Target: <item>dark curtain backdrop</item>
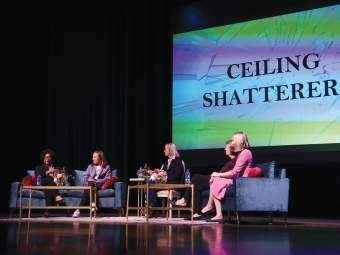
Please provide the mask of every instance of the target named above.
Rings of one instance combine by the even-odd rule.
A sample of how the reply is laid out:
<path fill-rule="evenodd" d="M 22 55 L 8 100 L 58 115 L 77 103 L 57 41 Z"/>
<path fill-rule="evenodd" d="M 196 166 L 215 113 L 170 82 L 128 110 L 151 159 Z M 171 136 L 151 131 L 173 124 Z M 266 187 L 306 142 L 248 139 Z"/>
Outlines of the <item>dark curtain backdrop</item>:
<path fill-rule="evenodd" d="M 164 144 L 171 141 L 171 48 L 170 17 L 169 6 L 165 6 L 163 1 L 125 1 L 121 2 L 107 1 L 92 3 L 71 2 L 66 4 L 54 3 L 52 15 L 51 43 L 49 69 L 45 147 L 52 147 L 58 155 L 58 162 L 71 171 L 75 169 L 85 169 L 91 161 L 93 150 L 103 150 L 112 169 L 117 169 L 121 180 L 127 182 L 129 177 L 134 177 L 137 168 L 147 162 L 152 167 L 160 167 L 165 158 L 163 152 Z"/>
<path fill-rule="evenodd" d="M 14 5 L 8 11 L 10 18 L 6 22 L 6 52 L 9 56 L 7 77 L 2 95 L 7 99 L 3 109 L 8 125 L 4 125 L 3 140 L 6 153 L 6 184 L 0 188 L 4 198 L 0 206 L 1 211 L 8 212 L 10 183 L 21 180 L 25 175 L 27 169 L 32 169 L 40 163 L 39 158 L 40 152 L 47 147 L 55 150 L 57 157 L 56 164 L 63 166 L 71 172 L 75 169 L 85 169 L 91 162 L 93 150 L 103 150 L 112 169 L 117 169 L 120 180 L 127 182 L 129 177 L 134 177 L 139 166 L 148 163 L 152 168 L 160 167 L 165 159 L 163 151 L 164 144 L 171 142 L 171 117 L 172 37 L 170 27 L 170 9 L 175 6 L 196 1 L 185 0 L 165 1 L 150 0 L 134 1 L 110 1 L 106 0 L 94 2 L 82 1 L 53 1 L 40 2 L 24 2 L 19 5 Z"/>

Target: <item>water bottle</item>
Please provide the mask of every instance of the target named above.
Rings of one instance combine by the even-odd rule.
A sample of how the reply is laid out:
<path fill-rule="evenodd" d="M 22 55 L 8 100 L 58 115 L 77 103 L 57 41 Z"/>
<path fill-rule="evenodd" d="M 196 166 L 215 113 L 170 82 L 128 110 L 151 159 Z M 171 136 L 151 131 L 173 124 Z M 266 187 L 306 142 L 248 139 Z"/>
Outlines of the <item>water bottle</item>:
<path fill-rule="evenodd" d="M 191 181 L 190 180 L 190 172 L 188 168 L 185 173 L 185 183 L 186 185 L 190 185 Z"/>
<path fill-rule="evenodd" d="M 41 176 L 42 175 L 38 174 L 36 184 L 38 185 L 36 186 L 41 186 Z"/>
<path fill-rule="evenodd" d="M 137 174 L 138 176 L 138 178 L 143 178 L 143 171 L 141 167 L 140 167 Z"/>
<path fill-rule="evenodd" d="M 83 176 L 82 179 L 83 186 L 88 186 L 88 177 L 87 176 Z"/>

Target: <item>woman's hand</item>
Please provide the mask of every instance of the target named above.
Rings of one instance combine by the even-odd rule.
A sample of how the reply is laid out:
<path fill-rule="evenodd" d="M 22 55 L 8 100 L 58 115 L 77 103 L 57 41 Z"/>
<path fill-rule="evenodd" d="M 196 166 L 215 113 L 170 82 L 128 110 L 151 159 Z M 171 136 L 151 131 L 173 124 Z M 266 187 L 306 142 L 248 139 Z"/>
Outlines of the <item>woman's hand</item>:
<path fill-rule="evenodd" d="M 46 172 L 47 175 L 51 175 L 52 173 L 52 175 L 56 172 L 58 172 L 58 169 L 53 168 L 53 166 L 50 166 L 48 170 Z"/>
<path fill-rule="evenodd" d="M 219 177 L 220 175 L 221 174 L 217 172 L 213 172 L 211 175 L 211 177 Z"/>
<path fill-rule="evenodd" d="M 98 182 L 97 179 L 95 179 L 89 178 L 88 181 L 93 181 L 91 182 L 97 183 Z"/>

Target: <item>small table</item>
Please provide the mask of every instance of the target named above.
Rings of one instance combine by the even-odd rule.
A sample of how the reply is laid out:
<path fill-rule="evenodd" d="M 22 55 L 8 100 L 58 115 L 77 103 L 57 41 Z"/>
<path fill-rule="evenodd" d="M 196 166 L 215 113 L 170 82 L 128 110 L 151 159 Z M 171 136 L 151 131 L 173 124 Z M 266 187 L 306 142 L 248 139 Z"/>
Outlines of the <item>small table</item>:
<path fill-rule="evenodd" d="M 141 207 L 143 204 L 143 198 L 141 189 L 138 189 L 138 207 Z M 129 180 L 133 182 L 137 182 L 137 185 L 142 185 L 145 181 L 145 179 L 143 178 L 130 178 Z M 139 209 L 137 212 L 137 216 L 141 216 Z"/>
<path fill-rule="evenodd" d="M 94 217 L 96 217 L 96 210 L 92 211 L 92 202 L 96 204 L 96 192 L 94 198 L 92 196 L 92 191 L 96 191 L 96 189 L 96 187 L 88 186 L 24 186 L 20 185 L 20 202 L 19 215 L 19 219 L 21 219 L 22 215 L 22 210 L 24 209 L 28 209 L 28 218 L 30 218 L 31 213 L 31 209 L 89 209 L 90 213 L 90 219 L 92 219 L 92 212 L 93 214 L 94 212 Z M 32 191 L 34 190 L 90 190 L 90 202 L 88 206 L 33 206 L 31 205 L 32 195 Z M 30 190 L 29 202 L 29 206 L 22 206 L 22 189 L 26 189 Z"/>
<path fill-rule="evenodd" d="M 127 203 L 126 214 L 126 219 L 128 220 L 129 209 L 130 210 L 137 210 L 146 209 L 146 221 L 149 221 L 149 216 L 148 218 L 150 207 L 148 201 L 149 197 L 148 196 L 148 191 L 149 189 L 153 189 L 168 190 L 168 199 L 170 195 L 170 190 L 184 188 L 191 188 L 192 192 L 191 193 L 191 201 L 193 201 L 194 197 L 194 184 L 152 184 L 146 183 L 148 184 L 142 184 L 131 186 L 130 184 L 128 187 Z M 135 207 L 131 207 L 129 206 L 130 196 L 130 190 L 132 189 L 136 189 L 141 190 L 146 189 L 146 202 L 145 206 L 139 206 Z M 166 216 L 167 221 L 168 219 L 168 214 L 169 210 L 187 210 L 191 212 L 191 221 L 193 221 L 193 203 L 191 203 L 191 206 L 187 207 L 169 207 L 168 202 L 166 207 L 160 206 L 162 207 L 152 207 L 152 209 L 157 210 L 165 210 L 167 211 Z"/>

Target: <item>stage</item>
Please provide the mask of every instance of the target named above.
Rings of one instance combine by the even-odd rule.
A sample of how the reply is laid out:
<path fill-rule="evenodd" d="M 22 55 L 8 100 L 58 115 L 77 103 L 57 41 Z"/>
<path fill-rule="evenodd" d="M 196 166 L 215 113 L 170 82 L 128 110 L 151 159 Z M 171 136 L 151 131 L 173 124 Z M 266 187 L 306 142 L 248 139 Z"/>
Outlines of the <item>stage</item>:
<path fill-rule="evenodd" d="M 161 217 L 151 219 L 147 223 L 144 217 L 129 216 L 129 220 L 111 213 L 98 213 L 96 218 L 91 219 L 87 216 L 76 218 L 68 217 L 61 213 L 56 214 L 49 218 L 44 218 L 40 214 L 34 213 L 30 219 L 24 218 L 20 220 L 14 212 L 13 218 L 9 219 L 7 215 L 1 215 L 0 222 L 1 244 L 0 255 L 12 254 L 60 254 L 64 255 L 69 254 L 137 254 L 141 255 L 148 254 L 206 254 L 231 255 L 235 254 L 244 255 L 248 254 L 257 255 L 269 254 L 282 255 L 294 254 L 323 255 L 340 254 L 340 219 L 328 219 L 288 217 L 286 226 L 281 217 L 274 217 L 274 223 L 269 225 L 265 215 L 243 215 L 243 222 L 238 226 L 234 216 L 231 221 L 224 224 L 216 223 L 208 223 L 203 220 L 191 222 L 180 218 L 174 218 L 167 220 Z M 182 214 L 183 218 L 189 216 Z"/>

